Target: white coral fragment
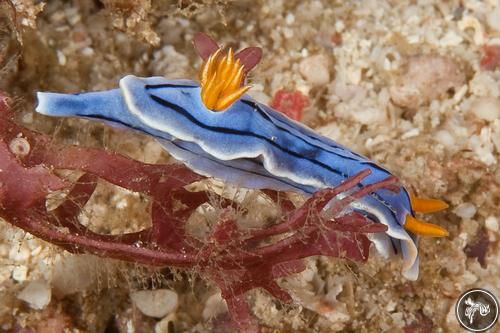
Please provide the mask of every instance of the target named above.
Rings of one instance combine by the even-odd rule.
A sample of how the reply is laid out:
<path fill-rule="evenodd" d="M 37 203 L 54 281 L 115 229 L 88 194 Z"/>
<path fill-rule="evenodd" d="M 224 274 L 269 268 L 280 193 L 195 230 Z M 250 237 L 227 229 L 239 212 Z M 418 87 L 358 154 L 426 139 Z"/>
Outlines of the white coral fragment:
<path fill-rule="evenodd" d="M 422 104 L 427 103 L 439 97 L 444 94 L 450 89 L 458 90 L 465 82 L 465 76 L 456 62 L 447 57 L 435 55 L 423 55 L 410 58 L 408 64 L 406 72 L 399 77 L 395 85 L 390 88 L 390 94 L 393 101 L 398 106 L 410 108 L 416 108 Z"/>
<path fill-rule="evenodd" d="M 484 44 L 485 43 L 485 39 L 484 28 L 477 18 L 476 18 L 472 16 L 464 16 L 458 23 L 458 27 L 463 31 L 464 31 L 468 29 L 472 29 L 474 31 L 473 38 L 474 43 L 479 46 Z"/>
<path fill-rule="evenodd" d="M 49 285 L 44 281 L 31 281 L 21 292 L 17 297 L 22 300 L 28 303 L 31 308 L 35 309 L 40 310 L 46 307 L 50 303 L 51 297 L 51 290 Z"/>
<path fill-rule="evenodd" d="M 177 308 L 178 304 L 178 295 L 174 291 L 166 289 L 158 289 L 156 290 L 146 290 L 138 291 L 134 292 L 130 295 L 133 302 L 143 314 L 150 317 L 161 318 L 172 312 Z"/>
<path fill-rule="evenodd" d="M 319 86 L 324 85 L 330 82 L 329 63 L 328 58 L 323 55 L 319 54 L 303 59 L 300 63 L 299 70 L 302 75 L 310 85 L 315 86 Z"/>
<path fill-rule="evenodd" d="M 493 121 L 500 118 L 500 99 L 492 97 L 482 97 L 473 101 L 470 110 L 474 115 L 480 119 L 488 121 Z"/>

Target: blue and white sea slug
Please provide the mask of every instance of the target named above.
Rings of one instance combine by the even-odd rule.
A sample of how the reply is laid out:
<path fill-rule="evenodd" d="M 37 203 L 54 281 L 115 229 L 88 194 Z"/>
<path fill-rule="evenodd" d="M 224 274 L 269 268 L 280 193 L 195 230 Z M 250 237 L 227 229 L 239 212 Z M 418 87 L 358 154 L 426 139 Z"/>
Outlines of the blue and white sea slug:
<path fill-rule="evenodd" d="M 293 191 L 309 195 L 321 189 L 335 186 L 363 170 L 370 169 L 372 173 L 363 180 L 360 186 L 365 186 L 382 180 L 391 175 L 385 168 L 305 126 L 258 102 L 244 93 L 251 87 L 244 85 L 245 73 L 258 62 L 246 52 L 235 55 L 220 48 L 213 53 L 213 42 L 205 35 L 198 35 L 199 40 L 205 40 L 205 44 L 199 42 L 198 50 L 205 59 L 201 72 L 200 82 L 185 80 L 169 80 L 162 77 L 141 78 L 129 75 L 120 80 L 119 88 L 106 91 L 71 94 L 38 92 L 37 112 L 50 116 L 85 117 L 146 133 L 156 138 L 170 154 L 199 174 L 217 178 L 235 185 L 247 188 Z M 398 193 L 383 189 L 374 192 L 351 204 L 352 209 L 360 212 L 375 222 L 384 224 L 389 228 L 385 233 L 372 235 L 371 239 L 383 257 L 400 253 L 403 258 L 403 275 L 409 279 L 415 280 L 418 276 L 418 236 L 444 237 L 448 235 L 447 231 L 439 226 L 418 220 L 414 212 L 432 212 L 447 208 L 446 204 L 439 200 L 411 197 L 405 188 L 401 187 Z"/>

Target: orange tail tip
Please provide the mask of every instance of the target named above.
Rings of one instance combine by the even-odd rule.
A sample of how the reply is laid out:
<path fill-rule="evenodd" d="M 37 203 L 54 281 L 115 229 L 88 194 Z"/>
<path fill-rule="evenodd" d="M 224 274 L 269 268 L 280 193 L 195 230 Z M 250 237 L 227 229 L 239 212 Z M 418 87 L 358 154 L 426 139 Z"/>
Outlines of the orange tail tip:
<path fill-rule="evenodd" d="M 419 198 L 411 194 L 410 195 L 411 205 L 413 209 L 415 212 L 424 213 L 431 213 L 440 211 L 445 209 L 449 207 L 449 205 L 445 202 L 441 200 L 435 199 L 431 199 Z"/>
<path fill-rule="evenodd" d="M 406 230 L 418 235 L 422 236 L 435 237 L 445 237 L 449 235 L 448 231 L 442 227 L 437 225 L 425 222 L 417 219 L 410 215 L 407 215 L 404 227 Z"/>

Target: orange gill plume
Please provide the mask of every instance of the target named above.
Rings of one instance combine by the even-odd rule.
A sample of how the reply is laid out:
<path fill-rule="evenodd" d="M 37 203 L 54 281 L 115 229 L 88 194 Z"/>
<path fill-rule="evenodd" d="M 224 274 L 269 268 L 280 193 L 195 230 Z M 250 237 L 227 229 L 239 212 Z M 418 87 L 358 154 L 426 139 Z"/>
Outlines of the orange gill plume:
<path fill-rule="evenodd" d="M 226 54 L 222 54 L 222 49 L 220 48 L 211 55 L 202 65 L 200 73 L 201 98 L 204 104 L 208 109 L 216 111 L 221 111 L 226 109 L 252 87 L 248 85 L 244 86 L 243 83 L 245 76 L 245 68 L 240 59 L 236 59 L 231 48 Z"/>

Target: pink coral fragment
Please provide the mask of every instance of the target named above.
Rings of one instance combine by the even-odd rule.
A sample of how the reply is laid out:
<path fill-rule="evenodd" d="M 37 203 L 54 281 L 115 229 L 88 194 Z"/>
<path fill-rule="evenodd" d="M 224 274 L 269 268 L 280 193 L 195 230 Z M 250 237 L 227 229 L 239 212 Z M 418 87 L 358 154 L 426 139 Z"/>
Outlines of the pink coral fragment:
<path fill-rule="evenodd" d="M 484 54 L 480 62 L 481 69 L 486 70 L 495 70 L 496 67 L 500 65 L 500 45 L 485 45 L 484 48 Z"/>
<path fill-rule="evenodd" d="M 309 105 L 309 98 L 298 91 L 288 91 L 283 89 L 279 89 L 275 94 L 271 102 L 271 107 L 283 113 L 292 119 L 299 121 L 302 119 L 303 113 L 303 109 Z"/>

